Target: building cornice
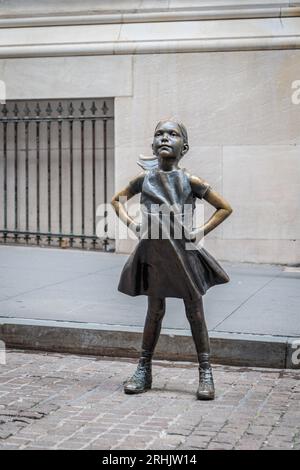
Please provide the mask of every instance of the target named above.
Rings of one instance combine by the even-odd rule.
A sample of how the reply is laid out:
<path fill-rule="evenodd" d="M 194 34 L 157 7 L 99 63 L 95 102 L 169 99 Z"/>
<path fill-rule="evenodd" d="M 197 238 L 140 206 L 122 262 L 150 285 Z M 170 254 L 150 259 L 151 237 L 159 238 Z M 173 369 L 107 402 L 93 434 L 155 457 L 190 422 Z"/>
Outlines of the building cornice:
<path fill-rule="evenodd" d="M 125 55 L 148 54 L 177 53 L 210 52 L 241 51 L 288 49 L 300 49 L 300 36 L 289 36 L 285 37 L 265 37 L 229 39 L 209 39 L 174 41 L 140 41 L 116 43 L 116 42 L 95 43 L 63 44 L 16 46 L 8 46 L 0 48 L 0 58 L 13 58 L 46 57 L 87 56 L 96 55 Z"/>
<path fill-rule="evenodd" d="M 240 18 L 196 19 L 192 21 L 189 19 L 172 21 L 169 16 L 165 22 L 160 16 L 160 21 L 149 21 L 149 16 L 146 21 L 124 22 L 93 24 L 45 25 L 41 26 L 14 27 L 0 28 L 0 58 L 7 58 L 97 55 L 121 55 L 178 53 L 257 50 L 288 49 L 300 49 L 300 8 L 290 9 L 295 15 L 283 16 L 281 7 L 281 17 Z"/>
<path fill-rule="evenodd" d="M 69 14 L 56 14 L 36 16 L 27 16 L 23 15 L 11 17 L 0 16 L 0 28 L 27 28 L 49 26 L 91 25 L 102 24 L 115 24 L 138 23 L 161 22 L 188 21 L 200 21 L 238 19 L 300 17 L 300 6 L 294 6 L 280 7 L 271 5 L 272 6 L 250 7 L 238 7 L 236 6 L 219 8 L 186 9 L 162 11 L 136 11 L 138 12 L 101 14 L 93 13 L 87 14 L 83 12 L 82 14 L 70 12 Z"/>

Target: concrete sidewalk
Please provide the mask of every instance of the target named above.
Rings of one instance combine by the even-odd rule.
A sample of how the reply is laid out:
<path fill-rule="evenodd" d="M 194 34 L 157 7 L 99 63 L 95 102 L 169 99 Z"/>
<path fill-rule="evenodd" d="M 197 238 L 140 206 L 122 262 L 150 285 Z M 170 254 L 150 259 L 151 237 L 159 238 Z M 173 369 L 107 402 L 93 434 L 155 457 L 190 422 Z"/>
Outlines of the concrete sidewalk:
<path fill-rule="evenodd" d="M 37 349 L 64 352 L 136 357 L 139 352 L 141 336 L 146 309 L 146 296 L 132 298 L 117 292 L 118 277 L 128 255 L 48 248 L 13 246 L 0 246 L 0 337 L 8 347 Z M 287 367 L 299 368 L 294 342 L 300 338 L 300 268 L 269 265 L 261 265 L 222 263 L 232 279 L 230 283 L 210 289 L 204 298 L 206 317 L 211 339 L 213 357 L 218 363 L 282 368 Z M 168 299 L 162 334 L 157 348 L 156 357 L 174 360 L 196 360 L 195 353 L 188 323 L 185 316 L 181 299 Z"/>

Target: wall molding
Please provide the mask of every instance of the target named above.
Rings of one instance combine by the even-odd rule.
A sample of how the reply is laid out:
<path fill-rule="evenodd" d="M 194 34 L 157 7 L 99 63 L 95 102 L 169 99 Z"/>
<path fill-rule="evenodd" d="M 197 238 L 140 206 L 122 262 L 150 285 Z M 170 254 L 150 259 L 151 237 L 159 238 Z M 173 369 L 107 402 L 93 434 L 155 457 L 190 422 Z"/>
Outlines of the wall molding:
<path fill-rule="evenodd" d="M 6 46 L 0 47 L 0 58 L 54 57 L 69 56 L 108 55 L 125 55 L 148 54 L 177 53 L 237 51 L 266 50 L 289 49 L 300 49 L 300 36 L 285 36 L 283 37 L 268 37 L 212 39 L 148 41 L 118 42 L 103 42 L 68 44 L 43 44 L 11 46 Z"/>
<path fill-rule="evenodd" d="M 266 6 L 258 7 L 247 7 L 241 8 L 236 6 L 231 8 L 198 9 L 188 10 L 181 10 L 150 12 L 146 11 L 133 13 L 88 14 L 76 14 L 72 13 L 63 15 L 59 14 L 55 15 L 39 16 L 0 17 L 0 28 L 18 28 L 52 26 L 67 26 L 74 25 L 107 24 L 143 23 L 156 22 L 193 21 L 204 21 L 225 19 L 277 18 L 292 17 L 296 17 L 300 16 L 300 7 L 295 6 L 283 7 Z"/>

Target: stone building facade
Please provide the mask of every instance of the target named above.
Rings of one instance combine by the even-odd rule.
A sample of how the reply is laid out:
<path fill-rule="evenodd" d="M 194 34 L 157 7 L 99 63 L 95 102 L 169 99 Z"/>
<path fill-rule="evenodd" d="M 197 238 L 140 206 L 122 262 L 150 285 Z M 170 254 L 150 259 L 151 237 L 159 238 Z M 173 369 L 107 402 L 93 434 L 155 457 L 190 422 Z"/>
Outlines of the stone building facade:
<path fill-rule="evenodd" d="M 110 154 L 109 194 L 125 185 L 128 180 L 138 172 L 136 161 L 139 154 L 149 154 L 154 127 L 158 120 L 174 116 L 186 124 L 189 134 L 190 149 L 182 164 L 206 180 L 230 202 L 234 210 L 232 217 L 206 238 L 205 245 L 217 258 L 236 261 L 300 264 L 300 2 L 249 0 L 163 0 L 63 1 L 53 0 L 45 2 L 34 0 L 23 2 L 8 0 L 0 4 L 0 80 L 6 84 L 6 100 L 39 100 L 112 99 L 114 103 L 114 151 Z M 117 241 L 117 252 L 129 252 L 133 242 Z M 206 208 L 207 216 L 212 212 Z"/>

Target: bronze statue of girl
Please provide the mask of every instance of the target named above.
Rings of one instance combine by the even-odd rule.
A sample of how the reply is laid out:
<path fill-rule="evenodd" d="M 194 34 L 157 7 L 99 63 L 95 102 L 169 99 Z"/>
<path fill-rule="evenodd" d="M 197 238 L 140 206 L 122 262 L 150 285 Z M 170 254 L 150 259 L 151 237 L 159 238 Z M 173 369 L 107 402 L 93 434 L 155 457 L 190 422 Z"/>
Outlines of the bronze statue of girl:
<path fill-rule="evenodd" d="M 152 370 L 151 365 L 153 353 L 160 334 L 162 320 L 165 313 L 165 297 L 175 297 L 183 299 L 197 353 L 199 364 L 199 385 L 196 397 L 201 400 L 212 400 L 215 395 L 213 378 L 210 363 L 210 352 L 209 339 L 203 309 L 202 297 L 211 286 L 228 282 L 229 277 L 216 260 L 202 247 L 197 246 L 199 239 L 209 233 L 229 216 L 232 210 L 228 202 L 200 177 L 189 174 L 187 170 L 178 166 L 180 160 L 189 150 L 187 130 L 183 124 L 172 121 L 160 121 L 156 127 L 152 146 L 154 157 L 139 161 L 144 170 L 130 182 L 127 187 L 114 196 L 112 204 L 118 216 L 140 239 L 136 248 L 130 256 L 123 269 L 119 285 L 120 291 L 131 296 L 142 295 L 148 296 L 148 307 L 143 334 L 141 355 L 135 374 L 125 383 L 124 392 L 130 394 L 145 392 L 152 387 Z M 195 198 L 203 199 L 215 207 L 216 211 L 204 225 L 195 229 L 190 225 L 185 223 L 187 213 L 194 214 Z M 148 221 L 146 230 L 129 216 L 123 200 L 128 199 L 141 192 L 141 204 L 144 220 Z M 165 224 L 166 216 L 161 217 L 161 206 L 170 207 L 168 228 L 173 227 L 166 236 Z M 183 228 L 180 237 L 173 235 L 179 223 Z M 158 232 L 152 229 L 156 223 L 159 228 Z"/>

